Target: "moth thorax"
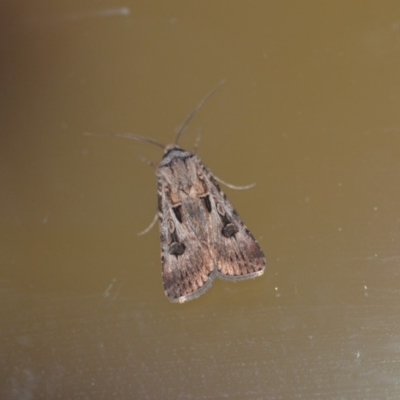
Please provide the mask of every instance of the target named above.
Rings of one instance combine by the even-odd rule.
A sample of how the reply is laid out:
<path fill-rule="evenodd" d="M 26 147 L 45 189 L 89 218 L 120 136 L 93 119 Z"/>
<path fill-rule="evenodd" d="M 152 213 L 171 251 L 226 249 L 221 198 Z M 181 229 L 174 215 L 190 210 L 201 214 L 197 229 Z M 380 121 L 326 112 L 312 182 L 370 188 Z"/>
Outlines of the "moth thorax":
<path fill-rule="evenodd" d="M 192 185 L 189 190 L 189 196 L 194 198 L 199 196 L 203 194 L 203 192 L 200 192 L 199 194 L 199 187 L 198 189 L 197 185 Z"/>
<path fill-rule="evenodd" d="M 170 144 L 166 146 L 164 150 L 164 154 L 166 154 L 173 150 L 177 150 L 181 148 L 176 144 L 174 143 L 172 144 Z"/>

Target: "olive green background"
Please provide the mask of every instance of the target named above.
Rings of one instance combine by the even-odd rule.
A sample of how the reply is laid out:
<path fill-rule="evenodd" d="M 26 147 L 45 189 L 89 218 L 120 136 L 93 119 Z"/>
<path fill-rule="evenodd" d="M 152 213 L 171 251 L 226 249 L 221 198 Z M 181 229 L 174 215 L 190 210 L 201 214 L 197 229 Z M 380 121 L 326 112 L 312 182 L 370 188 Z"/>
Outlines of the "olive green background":
<path fill-rule="evenodd" d="M 333 2 L 195 1 L 113 2 L 85 1 L 3 3 L 0 21 L 0 128 L 0 338 L 1 398 L 8 399 L 363 399 L 399 399 L 400 372 L 400 135 L 400 6 L 392 2 Z M 85 132 L 109 133 L 135 132 L 170 144 L 184 118 L 223 77 L 228 81 L 198 113 L 182 139 L 181 146 L 192 150 L 198 128 L 203 132 L 198 154 L 215 175 L 237 186 L 257 182 L 257 188 L 243 192 L 224 190 L 266 253 L 268 264 L 264 277 L 235 284 L 218 280 L 204 296 L 185 305 L 170 304 L 163 293 L 157 228 L 141 238 L 136 235 L 150 223 L 156 210 L 156 180 L 153 169 L 140 161 L 139 153 L 158 163 L 162 149 L 125 139 L 83 136 Z"/>

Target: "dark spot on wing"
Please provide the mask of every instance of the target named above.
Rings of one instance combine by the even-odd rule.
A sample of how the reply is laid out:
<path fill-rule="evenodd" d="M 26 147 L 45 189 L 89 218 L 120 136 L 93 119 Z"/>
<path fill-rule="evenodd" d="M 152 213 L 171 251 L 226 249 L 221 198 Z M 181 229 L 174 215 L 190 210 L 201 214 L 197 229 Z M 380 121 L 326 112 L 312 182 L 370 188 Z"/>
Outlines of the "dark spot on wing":
<path fill-rule="evenodd" d="M 168 246 L 168 250 L 169 254 L 173 255 L 178 256 L 183 254 L 186 248 L 185 246 L 179 239 L 176 231 L 172 231 L 174 232 L 171 232 L 171 241 L 169 245 Z"/>
<path fill-rule="evenodd" d="M 221 232 L 225 237 L 229 238 L 235 235 L 239 230 L 237 226 L 233 223 L 231 222 L 227 222 L 229 223 L 225 224 L 221 231 Z"/>
<path fill-rule="evenodd" d="M 204 202 L 205 206 L 209 213 L 210 212 L 212 211 L 212 208 L 210 200 L 209 195 L 207 195 L 202 197 L 201 197 Z"/>
<path fill-rule="evenodd" d="M 158 210 L 161 214 L 163 212 L 162 207 L 162 198 L 161 194 L 158 194 Z"/>
<path fill-rule="evenodd" d="M 177 242 L 172 242 L 169 246 L 168 250 L 169 254 L 173 255 L 178 256 L 183 254 L 185 250 L 185 246 L 183 243 Z"/>
<path fill-rule="evenodd" d="M 173 210 L 176 217 L 181 224 L 182 222 L 182 218 L 181 207 L 182 209 L 181 205 L 180 205 L 173 207 Z"/>

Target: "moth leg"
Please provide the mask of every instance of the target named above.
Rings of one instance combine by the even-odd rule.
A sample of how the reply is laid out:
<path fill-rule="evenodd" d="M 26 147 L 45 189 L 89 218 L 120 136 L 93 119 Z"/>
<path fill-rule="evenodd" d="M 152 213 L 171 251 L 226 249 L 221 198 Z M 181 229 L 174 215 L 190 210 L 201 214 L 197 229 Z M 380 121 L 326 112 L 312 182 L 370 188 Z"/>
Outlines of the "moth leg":
<path fill-rule="evenodd" d="M 138 236 L 141 236 L 146 234 L 147 233 L 153 228 L 157 221 L 158 217 L 158 215 L 156 214 L 153 220 L 148 227 L 144 230 L 138 233 Z"/>
<path fill-rule="evenodd" d="M 193 148 L 193 154 L 196 154 L 200 144 L 202 133 L 202 129 L 200 128 L 199 127 L 195 142 Z"/>
<path fill-rule="evenodd" d="M 248 184 L 250 185 L 240 186 L 233 185 L 231 184 L 226 182 L 214 175 L 215 180 L 231 189 L 238 190 L 245 190 L 250 189 L 256 186 L 256 183 Z"/>
<path fill-rule="evenodd" d="M 137 154 L 140 160 L 146 164 L 154 168 L 155 170 L 157 167 L 157 165 L 153 162 L 150 160 L 149 160 L 139 152 L 137 152 Z"/>

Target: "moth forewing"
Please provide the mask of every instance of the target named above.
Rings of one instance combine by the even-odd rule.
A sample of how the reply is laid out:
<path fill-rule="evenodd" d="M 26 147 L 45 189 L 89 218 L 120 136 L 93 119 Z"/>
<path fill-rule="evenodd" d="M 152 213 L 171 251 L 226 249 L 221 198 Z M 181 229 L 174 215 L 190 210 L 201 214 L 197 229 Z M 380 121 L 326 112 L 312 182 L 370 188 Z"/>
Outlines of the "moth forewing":
<path fill-rule="evenodd" d="M 210 205 L 211 213 L 209 232 L 211 247 L 215 260 L 217 266 L 218 276 L 223 279 L 235 281 L 257 277 L 263 274 L 266 266 L 266 259 L 259 245 L 245 225 L 219 186 L 211 172 L 201 165 L 205 181 L 209 189 L 211 206 Z"/>
<path fill-rule="evenodd" d="M 179 149 L 167 150 L 164 157 L 157 169 L 159 194 L 158 198 L 159 204 L 160 238 L 162 254 L 162 273 L 165 293 L 172 302 L 184 302 L 198 297 L 210 287 L 217 272 L 207 244 L 207 231 L 201 221 L 207 217 L 198 195 L 204 188 L 195 186 L 198 181 L 192 159 L 194 155 Z"/>

